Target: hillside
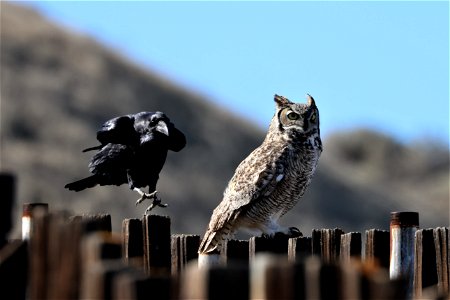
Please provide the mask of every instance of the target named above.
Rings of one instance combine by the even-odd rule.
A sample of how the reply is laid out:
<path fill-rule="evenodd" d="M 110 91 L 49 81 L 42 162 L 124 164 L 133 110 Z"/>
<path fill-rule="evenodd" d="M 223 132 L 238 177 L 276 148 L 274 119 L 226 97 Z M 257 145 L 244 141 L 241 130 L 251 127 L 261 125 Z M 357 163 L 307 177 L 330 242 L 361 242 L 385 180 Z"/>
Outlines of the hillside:
<path fill-rule="evenodd" d="M 113 216 L 114 230 L 118 229 L 123 218 L 140 217 L 146 206 L 134 207 L 137 194 L 129 191 L 128 186 L 95 188 L 78 193 L 66 191 L 63 184 L 88 175 L 87 164 L 91 154 L 80 152 L 84 148 L 96 144 L 95 132 L 104 121 L 118 115 L 146 111 L 163 110 L 186 135 L 189 144 L 182 152 L 169 154 L 158 185 L 163 200 L 169 203 L 170 207 L 155 213 L 171 215 L 174 232 L 203 234 L 212 210 L 221 199 L 222 192 L 238 163 L 263 140 L 264 130 L 216 106 L 202 95 L 179 86 L 149 70 L 144 69 L 86 36 L 50 23 L 37 13 L 27 8 L 1 2 L 1 171 L 13 171 L 18 177 L 18 202 L 47 201 L 53 209 L 67 209 L 79 214 L 84 213 L 109 212 Z M 284 218 L 284 223 L 297 226 L 307 233 L 313 228 L 341 226 L 345 231 L 360 230 L 371 227 L 387 228 L 390 210 L 415 210 L 421 212 L 421 223 L 426 227 L 449 224 L 449 154 L 447 149 L 415 145 L 403 145 L 390 138 L 377 133 L 363 130 L 351 132 L 337 133 L 324 141 L 325 150 L 313 183 L 302 202 Z M 268 96 L 260 101 L 272 101 L 272 95 Z"/>

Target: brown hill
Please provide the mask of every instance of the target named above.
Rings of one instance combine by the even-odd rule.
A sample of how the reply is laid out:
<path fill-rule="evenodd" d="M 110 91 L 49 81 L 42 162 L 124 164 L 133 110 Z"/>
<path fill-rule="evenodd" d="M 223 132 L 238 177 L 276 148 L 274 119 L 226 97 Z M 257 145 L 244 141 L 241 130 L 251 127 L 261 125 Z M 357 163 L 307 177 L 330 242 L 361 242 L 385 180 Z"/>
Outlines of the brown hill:
<path fill-rule="evenodd" d="M 97 188 L 77 193 L 66 191 L 63 187 L 66 182 L 88 175 L 87 164 L 91 154 L 80 153 L 84 147 L 95 145 L 95 131 L 102 122 L 114 116 L 141 111 L 163 110 L 187 136 L 188 142 L 186 149 L 179 153 L 170 153 L 158 186 L 164 200 L 170 203 L 170 207 L 156 212 L 171 215 L 174 232 L 203 234 L 212 210 L 219 203 L 224 188 L 239 162 L 262 141 L 265 131 L 214 105 L 203 96 L 176 85 L 148 70 L 143 69 L 84 35 L 70 31 L 48 21 L 32 10 L 1 1 L 1 171 L 13 171 L 18 177 L 18 202 L 47 201 L 53 209 L 69 209 L 76 213 L 108 212 L 112 214 L 115 231 L 119 228 L 122 219 L 128 217 L 140 217 L 146 207 L 134 207 L 137 195 L 129 190 L 127 186 Z M 317 175 L 303 201 L 284 219 L 284 223 L 297 226 L 307 233 L 313 228 L 341 226 L 345 231 L 362 230 L 370 227 L 387 228 L 390 210 L 415 210 L 421 212 L 421 221 L 424 226 L 448 225 L 449 162 L 448 149 L 402 145 L 388 137 L 369 131 L 357 131 L 349 133 L 339 133 L 325 140 L 325 149 Z M 267 95 L 267 101 L 272 101 L 272 95 Z"/>

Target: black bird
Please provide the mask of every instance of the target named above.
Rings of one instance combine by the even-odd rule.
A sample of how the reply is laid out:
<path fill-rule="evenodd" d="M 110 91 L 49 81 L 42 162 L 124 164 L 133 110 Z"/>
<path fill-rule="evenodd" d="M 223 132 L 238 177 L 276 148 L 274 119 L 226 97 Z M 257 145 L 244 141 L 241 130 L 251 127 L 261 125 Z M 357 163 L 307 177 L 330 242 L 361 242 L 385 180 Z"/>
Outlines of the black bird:
<path fill-rule="evenodd" d="M 156 185 L 159 178 L 159 174 L 165 162 L 168 150 L 178 152 L 186 146 L 186 139 L 183 133 L 175 127 L 163 112 L 140 112 L 140 113 L 121 116 L 107 121 L 97 133 L 97 140 L 102 144 L 82 151 L 98 150 L 89 163 L 89 170 L 94 175 L 68 184 L 64 187 L 77 192 L 98 185 L 121 185 L 128 182 L 130 189 L 137 191 L 141 197 L 137 200 L 136 205 L 147 199 L 153 199 L 152 204 L 147 208 L 146 213 L 157 206 L 166 207 L 157 196 Z M 145 193 L 140 189 L 149 186 L 149 193 Z"/>

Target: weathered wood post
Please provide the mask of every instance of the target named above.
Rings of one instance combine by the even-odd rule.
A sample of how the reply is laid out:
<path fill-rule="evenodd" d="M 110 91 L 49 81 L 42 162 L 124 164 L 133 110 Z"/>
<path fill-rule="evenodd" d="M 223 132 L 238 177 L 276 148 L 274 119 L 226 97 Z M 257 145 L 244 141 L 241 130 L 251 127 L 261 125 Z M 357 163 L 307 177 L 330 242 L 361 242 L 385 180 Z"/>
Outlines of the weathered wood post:
<path fill-rule="evenodd" d="M 200 235 L 173 234 L 171 238 L 171 267 L 172 275 L 178 275 L 184 270 L 186 266 L 189 262 L 198 258 L 198 250 L 200 243 Z"/>
<path fill-rule="evenodd" d="M 120 262 L 121 252 L 120 240 L 111 234 L 111 216 L 107 214 L 76 216 L 69 216 L 66 212 L 49 213 L 48 228 L 48 239 L 47 262 L 48 274 L 45 275 L 48 279 L 47 290 L 47 299 L 79 299 L 82 292 L 83 282 L 85 272 L 95 265 L 96 262 L 103 259 L 118 259 Z M 83 251 L 83 241 L 87 238 L 91 238 L 94 231 L 97 236 L 101 236 L 101 241 L 94 246 L 91 246 L 89 251 Z"/>
<path fill-rule="evenodd" d="M 126 263 L 133 266 L 144 269 L 144 244 L 143 227 L 141 219 L 124 219 L 122 223 L 122 237 L 123 257 Z"/>
<path fill-rule="evenodd" d="M 298 260 L 302 260 L 311 255 L 312 255 L 312 238 L 310 237 L 299 237 L 295 238 L 290 238 L 288 242 L 288 260 L 294 262 Z"/>
<path fill-rule="evenodd" d="M 152 276 L 169 276 L 171 273 L 171 241 L 170 222 L 170 218 L 166 216 L 154 215 L 145 215 L 143 218 L 144 250 L 144 266 L 146 273 Z"/>
<path fill-rule="evenodd" d="M 274 254 L 288 254 L 288 242 L 289 238 L 281 233 L 280 235 L 276 235 L 272 237 L 255 236 L 250 238 L 249 243 L 249 259 L 251 263 L 257 253 L 267 252 Z"/>
<path fill-rule="evenodd" d="M 449 263 L 450 265 L 449 256 L 449 250 L 450 244 L 449 233 L 449 229 L 445 227 L 439 227 L 433 230 L 434 236 L 435 245 L 436 253 L 436 260 L 438 285 L 438 293 L 442 295 L 449 295 L 449 278 L 450 280 L 449 271 Z"/>
<path fill-rule="evenodd" d="M 122 246 L 119 238 L 115 238 L 103 232 L 96 233 L 84 236 L 81 242 L 82 276 L 80 298 L 85 299 L 112 299 L 113 288 L 112 284 L 114 275 L 129 269 L 121 259 Z"/>
<path fill-rule="evenodd" d="M 113 284 L 112 299 L 115 300 L 121 300 L 125 299 L 130 300 L 139 300 L 156 299 L 161 300 L 178 299 L 177 295 L 174 294 L 171 279 L 167 277 L 150 277 L 146 275 L 143 270 L 133 268 L 129 269 L 125 269 L 114 276 Z"/>
<path fill-rule="evenodd" d="M 84 233 L 95 232 L 100 231 L 111 234 L 112 230 L 112 226 L 111 215 L 106 213 L 102 213 L 104 214 L 91 214 L 83 215 L 81 216 L 84 227 L 83 229 Z"/>
<path fill-rule="evenodd" d="M 26 299 L 28 263 L 28 253 L 27 242 L 23 242 L 19 240 L 15 240 L 8 243 L 7 236 L 11 229 L 12 225 L 12 210 L 15 200 L 15 176 L 10 173 L 0 173 L 0 233 L 0 294 L 3 299 Z"/>
<path fill-rule="evenodd" d="M 203 265 L 199 267 L 198 263 L 192 262 L 187 265 L 186 269 L 182 272 L 180 280 L 180 286 L 179 299 L 249 299 L 249 267 L 245 264 L 230 264 L 226 266 L 220 265 Z"/>
<path fill-rule="evenodd" d="M 434 229 L 420 229 L 416 231 L 415 244 L 415 260 L 414 264 L 415 268 L 414 273 L 414 294 L 415 298 L 421 298 L 423 289 L 437 284 L 438 280 L 437 278 L 436 251 L 434 240 Z"/>
<path fill-rule="evenodd" d="M 288 260 L 281 256 L 268 253 L 258 253 L 253 259 L 250 265 L 251 268 L 250 273 L 250 299 L 257 300 L 266 299 L 292 299 L 294 295 L 293 281 L 294 275 L 294 269 L 293 264 L 288 262 Z"/>
<path fill-rule="evenodd" d="M 249 240 L 238 240 L 232 239 L 225 242 L 224 251 L 220 254 L 222 255 L 221 259 L 224 264 L 231 262 L 237 262 L 245 264 L 249 264 Z"/>
<path fill-rule="evenodd" d="M 0 294 L 3 299 L 12 299 L 25 300 L 26 298 L 28 267 L 28 252 L 27 243 L 19 240 L 15 240 L 2 247 L 0 250 Z"/>
<path fill-rule="evenodd" d="M 23 203 L 22 224 L 22 239 L 25 240 L 29 240 L 32 233 L 32 230 L 34 214 L 37 211 L 41 211 L 41 213 L 48 213 L 48 204 L 46 203 L 25 203 L 24 205 Z"/>
<path fill-rule="evenodd" d="M 414 249 L 415 245 L 415 235 L 419 225 L 419 214 L 416 212 L 391 212 L 390 229 L 390 266 L 389 271 L 391 279 L 403 279 L 405 282 L 405 294 L 411 299 L 413 295 L 414 271 L 414 261 L 415 253 Z"/>
<path fill-rule="evenodd" d="M 32 218 L 30 220 L 30 225 L 31 231 L 29 231 L 30 263 L 30 277 L 29 291 L 28 289 L 30 299 L 47 299 L 47 283 L 49 267 L 48 259 L 49 235 L 49 215 L 46 210 L 39 208 L 33 210 Z"/>
<path fill-rule="evenodd" d="M 345 234 L 341 235 L 341 240 L 340 257 L 341 261 L 345 262 L 349 262 L 351 258 L 361 259 L 362 242 L 361 237 L 361 233 L 359 232 L 352 232 Z"/>
<path fill-rule="evenodd" d="M 390 238 L 389 231 L 375 229 L 371 229 L 366 231 L 365 236 L 366 236 L 365 243 L 365 261 L 370 262 L 370 261 L 375 262 L 384 268 L 389 269 L 390 242 Z"/>
<path fill-rule="evenodd" d="M 333 229 L 313 229 L 312 234 L 312 250 L 313 254 L 319 256 L 326 262 L 330 262 L 335 261 L 339 258 L 340 252 L 341 235 L 344 233 L 341 229 L 337 228 Z"/>
<path fill-rule="evenodd" d="M 7 236 L 12 226 L 12 210 L 15 199 L 15 178 L 13 174 L 7 173 L 0 173 L 0 189 L 1 193 L 0 210 L 0 250 L 7 242 Z"/>

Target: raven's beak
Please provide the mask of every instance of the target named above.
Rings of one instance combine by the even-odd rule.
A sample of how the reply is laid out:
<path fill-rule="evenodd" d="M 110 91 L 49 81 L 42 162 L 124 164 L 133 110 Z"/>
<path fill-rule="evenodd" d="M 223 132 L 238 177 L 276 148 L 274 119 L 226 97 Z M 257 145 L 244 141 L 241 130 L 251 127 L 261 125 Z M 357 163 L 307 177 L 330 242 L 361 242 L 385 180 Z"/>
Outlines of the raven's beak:
<path fill-rule="evenodd" d="M 167 125 L 164 121 L 160 120 L 157 124 L 155 129 L 159 132 L 165 134 L 163 135 L 169 136 L 169 133 Z"/>

